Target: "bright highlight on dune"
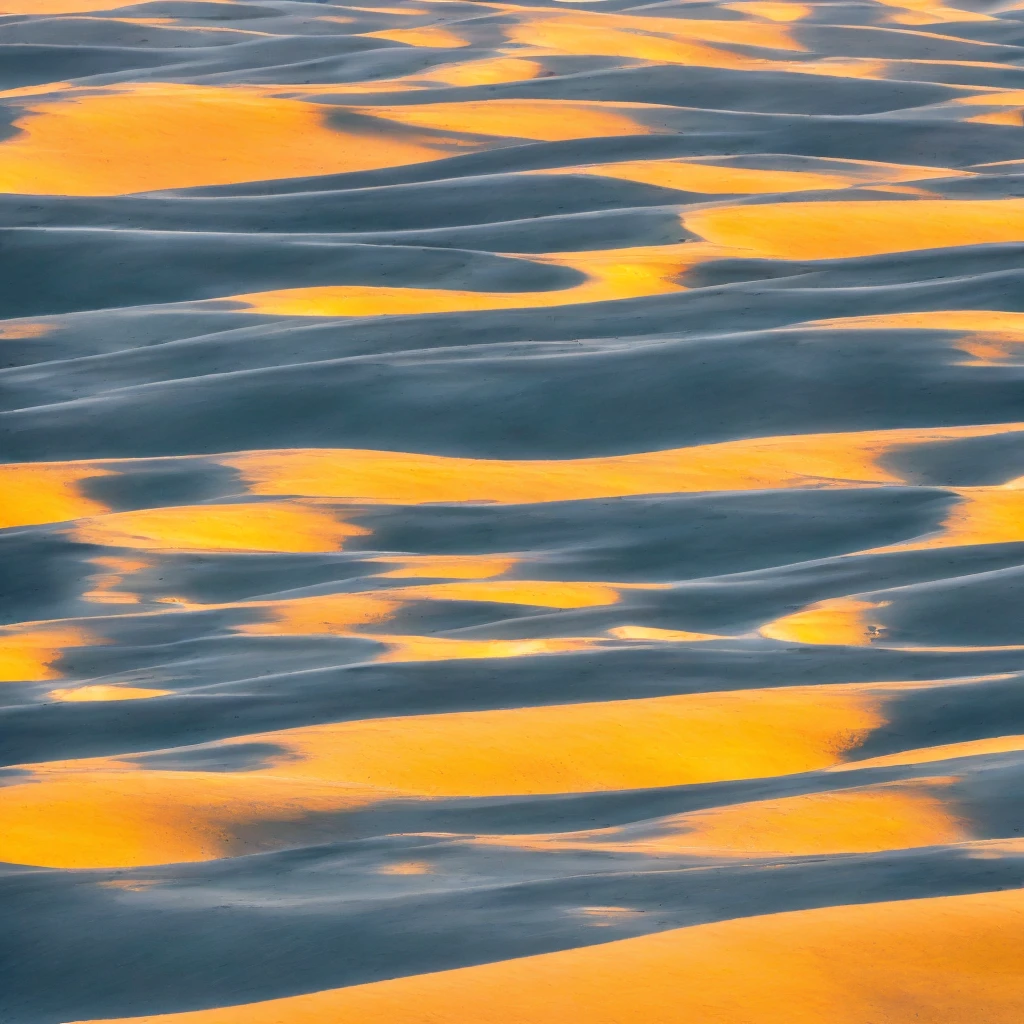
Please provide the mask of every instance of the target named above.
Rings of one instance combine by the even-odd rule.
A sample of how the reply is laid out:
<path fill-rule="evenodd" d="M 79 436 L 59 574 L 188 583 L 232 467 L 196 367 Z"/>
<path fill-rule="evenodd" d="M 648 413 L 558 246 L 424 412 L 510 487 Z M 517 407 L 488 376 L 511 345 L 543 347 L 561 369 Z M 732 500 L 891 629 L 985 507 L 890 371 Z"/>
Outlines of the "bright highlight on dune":
<path fill-rule="evenodd" d="M 4 498 L 0 511 L 0 529 L 72 520 L 109 511 L 104 504 L 89 497 L 83 490 L 83 482 L 107 475 L 112 471 L 84 463 L 0 464 L 0 485 Z"/>
<path fill-rule="evenodd" d="M 90 645 L 98 642 L 97 638 L 81 626 L 56 623 L 41 623 L 0 628 L 0 682 L 31 682 L 62 678 L 59 663 L 63 650 Z"/>
<path fill-rule="evenodd" d="M 507 32 L 509 41 L 531 48 L 526 51 L 630 58 L 661 63 L 740 70 L 752 70 L 768 62 L 764 51 L 755 57 L 744 52 L 748 47 L 771 52 L 777 58 L 788 52 L 801 52 L 804 48 L 782 24 L 761 22 L 683 19 L 602 12 L 597 18 L 591 13 L 566 13 L 540 10 L 521 14 Z"/>
<path fill-rule="evenodd" d="M 876 757 L 852 761 L 842 765 L 838 765 L 829 770 L 836 771 L 857 770 L 865 768 L 926 764 L 962 758 L 981 757 L 1024 751 L 1024 735 L 1006 735 L 935 746 L 913 749 Z"/>
<path fill-rule="evenodd" d="M 649 110 L 648 105 L 632 103 L 575 102 L 553 100 L 500 100 L 371 107 L 361 111 L 409 127 L 451 132 L 550 141 L 560 141 L 593 137 L 643 135 L 651 131 L 640 118 Z"/>
<path fill-rule="evenodd" d="M 380 573 L 382 578 L 434 578 L 476 580 L 503 575 L 520 560 L 515 556 L 441 555 L 409 555 L 405 556 L 380 556 L 374 560 L 383 566 L 392 565 L 397 567 Z"/>
<path fill-rule="evenodd" d="M 701 210 L 683 215 L 684 226 L 712 244 L 737 248 L 759 257 L 798 260 L 840 259 L 947 247 L 1024 241 L 1024 201 L 1013 199 L 991 200 L 933 200 L 842 203 L 816 202 L 727 207 Z"/>
<path fill-rule="evenodd" d="M 53 101 L 31 102 L 17 124 L 21 132 L 0 144 L 0 190 L 33 194 L 112 195 L 264 179 L 358 171 L 433 160 L 452 151 L 442 138 L 427 138 L 416 133 L 374 132 L 369 121 L 365 132 L 333 129 L 328 122 L 329 109 L 310 102 L 271 98 L 249 90 L 196 85 L 146 83 L 115 89 L 71 93 Z M 201 136 L 202 146 L 190 144 Z"/>
<path fill-rule="evenodd" d="M 630 827 L 534 836 L 478 836 L 473 841 L 488 846 L 509 846 L 540 851 L 549 850 L 637 853 L 647 856 L 702 855 L 725 858 L 760 856 L 804 856 L 864 853 L 965 842 L 971 839 L 970 827 L 958 819 L 948 793 L 955 779 L 941 777 L 916 780 L 910 784 L 886 784 L 729 805 L 672 816 Z"/>
<path fill-rule="evenodd" d="M 418 601 L 460 601 L 520 605 L 559 609 L 571 609 L 608 606 L 619 602 L 621 592 L 633 589 L 659 589 L 654 585 L 604 584 L 600 583 L 515 580 L 455 582 L 298 598 L 277 602 L 254 602 L 232 606 L 239 608 L 266 608 L 270 616 L 269 622 L 239 627 L 242 631 L 255 634 L 279 634 L 344 633 L 356 626 L 385 621 L 402 605 Z"/>
<path fill-rule="evenodd" d="M 864 161 L 820 160 L 805 160 L 806 169 L 781 170 L 730 164 L 725 156 L 718 161 L 662 160 L 630 161 L 574 167 L 571 172 L 599 175 L 663 187 L 708 194 L 768 194 L 839 189 L 870 184 L 925 180 L 938 177 L 954 177 L 962 173 L 947 169 L 894 165 Z"/>
<path fill-rule="evenodd" d="M 1024 313 L 994 310 L 942 310 L 853 317 L 822 321 L 819 326 L 837 330 L 920 330 L 946 332 L 956 336 L 951 342 L 957 349 L 973 357 L 970 365 L 1000 365 L 1020 357 L 1024 350 L 1020 347 L 1024 342 Z"/>
<path fill-rule="evenodd" d="M 964 437 L 992 436 L 1022 429 L 1020 424 L 992 425 L 772 437 L 605 458 L 570 460 L 509 461 L 453 458 L 408 453 L 313 449 L 239 453 L 222 458 L 223 464 L 239 470 L 253 494 L 318 496 L 398 503 L 480 501 L 511 503 L 558 501 L 657 493 L 683 493 L 797 487 L 848 487 L 902 482 L 899 476 L 880 465 L 882 457 L 901 448 Z"/>
<path fill-rule="evenodd" d="M 877 550 L 900 551 L 926 550 L 970 545 L 1024 543 L 1024 489 L 1011 486 L 990 488 L 979 487 L 958 489 L 959 501 L 953 505 L 937 532 Z"/>
<path fill-rule="evenodd" d="M 186 506 L 119 513 L 80 521 L 72 529 L 73 538 L 83 543 L 140 550 L 177 550 L 318 552 L 339 550 L 346 538 L 365 534 L 365 529 L 342 522 L 328 511 L 293 503 L 258 503 L 253 504 Z"/>
<path fill-rule="evenodd" d="M 153 567 L 149 560 L 132 557 L 101 555 L 90 560 L 100 571 L 91 577 L 92 589 L 83 592 L 82 596 L 85 600 L 102 604 L 112 604 L 133 605 L 139 603 L 139 596 L 125 586 L 137 572 Z"/>
<path fill-rule="evenodd" d="M 231 300 L 245 304 L 249 312 L 273 315 L 302 316 L 356 316 L 411 315 L 504 309 L 539 308 L 637 298 L 680 291 L 679 276 L 691 266 L 717 254 L 713 248 L 697 244 L 682 244 L 574 254 L 546 254 L 534 257 L 535 261 L 574 268 L 585 274 L 588 279 L 576 287 L 540 292 L 483 292 L 465 290 L 352 285 L 318 286 L 230 296 Z"/>
<path fill-rule="evenodd" d="M 76 687 L 60 688 L 49 691 L 47 697 L 58 702 L 100 702 L 144 699 L 169 695 L 172 691 L 153 688 L 139 687 L 111 684 L 95 684 Z"/>
<path fill-rule="evenodd" d="M 665 1024 L 716 1018 L 762 1024 L 853 1024 L 887 1017 L 895 1024 L 912 1024 L 916 1020 L 963 1024 L 983 1019 L 994 1024 L 1013 1024 L 1024 1010 L 1015 942 L 1024 895 L 1016 891 L 817 909 L 713 923 L 570 951 L 251 1004 L 144 1018 L 154 1024 L 273 1024 L 283 1017 L 304 1024 L 332 1017 L 452 1024 L 469 1019 L 495 1024 L 548 1024 L 572 1018 L 627 1024 L 638 1019 Z"/>
<path fill-rule="evenodd" d="M 493 85 L 531 80 L 541 75 L 545 69 L 539 62 L 518 57 L 499 57 L 468 59 L 444 64 L 425 70 L 381 81 L 342 83 L 332 86 L 317 86 L 302 84 L 301 95 L 308 96 L 324 93 L 343 95 L 350 94 L 379 94 L 383 92 L 402 92 L 429 89 L 444 85 L 462 87 Z M 283 95 L 287 90 L 278 90 Z"/>
<path fill-rule="evenodd" d="M 467 40 L 453 32 L 438 26 L 428 26 L 419 28 L 403 28 L 380 31 L 366 34 L 368 38 L 379 38 L 401 43 L 415 47 L 426 47 L 459 48 L 467 45 Z"/>
<path fill-rule="evenodd" d="M 892 602 L 844 597 L 829 599 L 814 604 L 762 626 L 760 632 L 768 638 L 794 643 L 865 646 L 884 636 L 885 628 L 877 619 L 877 611 L 888 606 Z"/>
<path fill-rule="evenodd" d="M 841 686 L 738 691 L 661 698 L 382 719 L 282 730 L 227 743 L 268 743 L 281 752 L 265 767 L 232 773 L 150 770 L 116 757 L 29 766 L 32 774 L 0 789 L 0 808 L 11 829 L 0 843 L 0 858 L 13 862 L 64 867 L 128 866 L 225 856 L 245 825 L 301 819 L 316 812 L 339 811 L 387 799 L 549 794 L 682 785 L 805 772 L 835 765 L 882 721 L 886 689 Z M 68 813 L 78 824 L 68 830 Z"/>

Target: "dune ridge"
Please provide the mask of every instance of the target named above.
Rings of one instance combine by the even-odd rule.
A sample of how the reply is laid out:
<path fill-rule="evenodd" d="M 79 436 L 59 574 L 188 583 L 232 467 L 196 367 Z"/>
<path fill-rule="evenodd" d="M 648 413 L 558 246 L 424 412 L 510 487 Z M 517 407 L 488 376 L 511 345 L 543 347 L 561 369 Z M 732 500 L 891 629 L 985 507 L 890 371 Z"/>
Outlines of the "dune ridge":
<path fill-rule="evenodd" d="M 1018 937 L 1024 908 L 1024 641 L 1019 612 L 1024 572 L 1024 5 L 983 0 L 663 0 L 390 0 L 379 5 L 287 0 L 0 0 L 0 586 L 0 991 L 2 1024 L 463 1024 L 1020 1024 L 1024 975 Z"/>

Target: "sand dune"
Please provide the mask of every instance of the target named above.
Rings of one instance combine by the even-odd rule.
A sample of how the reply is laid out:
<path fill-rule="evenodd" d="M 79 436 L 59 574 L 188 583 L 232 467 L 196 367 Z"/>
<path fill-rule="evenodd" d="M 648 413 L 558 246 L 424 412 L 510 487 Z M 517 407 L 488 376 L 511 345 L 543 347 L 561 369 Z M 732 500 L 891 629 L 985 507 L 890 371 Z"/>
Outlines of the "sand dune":
<path fill-rule="evenodd" d="M 2 1024 L 332 1024 L 336 1021 L 510 1024 L 1020 1024 L 1022 1004 L 1024 637 L 1020 622 L 1024 544 L 1024 6 L 976 0 L 724 1 L 402 0 L 370 5 L 274 0 L 0 0 L 0 576 L 0 883 L 7 926 L 0 941 Z"/>

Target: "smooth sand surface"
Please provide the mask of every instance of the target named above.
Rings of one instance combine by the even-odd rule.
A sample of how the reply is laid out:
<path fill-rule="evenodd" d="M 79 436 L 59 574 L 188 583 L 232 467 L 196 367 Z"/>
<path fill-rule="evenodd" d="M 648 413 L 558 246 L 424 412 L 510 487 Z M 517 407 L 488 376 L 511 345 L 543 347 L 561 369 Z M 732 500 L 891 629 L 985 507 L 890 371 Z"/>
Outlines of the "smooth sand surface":
<path fill-rule="evenodd" d="M 1024 5 L 990 0 L 667 0 L 386 0 L 379 7 L 275 0 L 0 0 L 0 908 L 0 1022 L 15 1024 L 1013 1024 L 1024 1022 L 1024 141 Z"/>

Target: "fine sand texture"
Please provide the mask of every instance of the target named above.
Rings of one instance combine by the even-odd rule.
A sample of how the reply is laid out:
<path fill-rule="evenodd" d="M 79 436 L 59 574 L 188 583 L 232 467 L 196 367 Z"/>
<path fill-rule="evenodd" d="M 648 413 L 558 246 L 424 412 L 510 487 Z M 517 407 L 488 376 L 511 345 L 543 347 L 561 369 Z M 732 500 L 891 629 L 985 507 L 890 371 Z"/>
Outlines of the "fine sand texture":
<path fill-rule="evenodd" d="M 366 6 L 296 0 L 0 0 L 0 1024 L 1024 1024 L 1024 2 L 1015 0 L 366 0 Z"/>

